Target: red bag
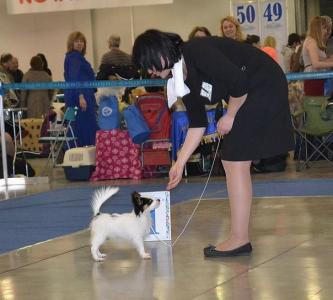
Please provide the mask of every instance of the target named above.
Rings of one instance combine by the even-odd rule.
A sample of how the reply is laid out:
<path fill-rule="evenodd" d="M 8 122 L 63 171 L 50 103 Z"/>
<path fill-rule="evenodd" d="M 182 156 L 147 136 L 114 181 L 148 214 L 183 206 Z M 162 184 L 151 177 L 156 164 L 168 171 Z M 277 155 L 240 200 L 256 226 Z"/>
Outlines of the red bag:
<path fill-rule="evenodd" d="M 140 96 L 137 101 L 137 105 L 141 112 L 151 132 L 149 139 L 169 139 L 170 137 L 171 119 L 171 115 L 167 105 L 167 102 L 163 94 L 159 93 L 151 93 Z"/>

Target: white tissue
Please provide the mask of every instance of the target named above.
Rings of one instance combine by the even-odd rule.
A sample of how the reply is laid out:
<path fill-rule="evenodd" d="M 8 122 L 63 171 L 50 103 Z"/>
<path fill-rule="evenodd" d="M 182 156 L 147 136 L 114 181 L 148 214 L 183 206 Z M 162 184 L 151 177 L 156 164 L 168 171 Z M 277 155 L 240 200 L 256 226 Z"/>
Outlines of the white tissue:
<path fill-rule="evenodd" d="M 172 74 L 173 77 L 168 80 L 167 85 L 167 92 L 168 104 L 169 108 L 177 101 L 177 97 L 182 97 L 191 92 L 184 82 L 183 69 L 183 59 L 180 59 L 176 64 L 175 62 L 173 69 L 171 70 Z"/>

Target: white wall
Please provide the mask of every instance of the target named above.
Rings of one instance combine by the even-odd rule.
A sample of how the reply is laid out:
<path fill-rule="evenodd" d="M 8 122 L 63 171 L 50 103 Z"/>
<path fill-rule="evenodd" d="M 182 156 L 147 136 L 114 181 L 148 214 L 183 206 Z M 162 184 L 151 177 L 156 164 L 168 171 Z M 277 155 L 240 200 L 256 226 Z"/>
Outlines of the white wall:
<path fill-rule="evenodd" d="M 28 71 L 30 58 L 38 52 L 44 53 L 49 61 L 50 68 L 54 75 L 54 80 L 63 80 L 63 61 L 66 50 L 66 42 L 68 34 L 75 30 L 81 30 L 86 36 L 88 41 L 87 58 L 97 69 L 102 55 L 107 51 L 107 40 L 110 34 L 115 33 L 119 34 L 122 40 L 121 49 L 131 53 L 133 38 L 148 28 L 155 28 L 172 32 L 176 32 L 186 39 L 194 26 L 205 26 L 215 35 L 220 35 L 220 19 L 230 13 L 230 0 L 211 0 L 207 1 L 197 0 L 174 0 L 173 4 L 136 7 L 130 8 L 126 7 L 94 10 L 83 10 L 71 12 L 42 13 L 36 14 L 6 15 L 5 0 L 0 0 L 0 53 L 9 52 L 18 57 L 21 70 Z M 287 0 L 289 16 L 288 20 L 289 32 L 295 31 L 295 17 L 293 0 Z"/>
<path fill-rule="evenodd" d="M 7 15 L 6 11 L 5 0 L 0 0 L 0 53 L 9 52 L 18 57 L 21 69 L 25 72 L 30 68 L 29 64 L 31 57 L 42 51 L 46 56 L 50 67 L 54 75 L 54 80 L 63 80 L 63 67 L 64 55 L 66 51 L 66 43 L 68 34 L 75 30 L 80 30 L 85 34 L 88 40 L 87 58 L 91 61 L 93 57 L 92 44 L 92 37 L 90 11 L 65 12 L 53 13 L 26 14 L 18 15 Z"/>
<path fill-rule="evenodd" d="M 186 39 L 194 26 L 205 26 L 214 34 L 219 34 L 219 23 L 221 18 L 229 13 L 229 1 L 213 0 L 206 1 L 198 0 L 174 0 L 173 5 L 159 5 L 136 7 L 132 9 L 133 22 L 134 24 L 131 29 L 131 8 L 123 8 L 96 10 L 92 13 L 95 51 L 97 64 L 100 60 L 103 53 L 107 51 L 107 39 L 110 34 L 115 33 L 119 34 L 122 40 L 121 45 L 121 49 L 131 52 L 132 45 L 131 32 L 135 36 L 150 28 L 154 28 L 172 32 L 176 32 Z"/>

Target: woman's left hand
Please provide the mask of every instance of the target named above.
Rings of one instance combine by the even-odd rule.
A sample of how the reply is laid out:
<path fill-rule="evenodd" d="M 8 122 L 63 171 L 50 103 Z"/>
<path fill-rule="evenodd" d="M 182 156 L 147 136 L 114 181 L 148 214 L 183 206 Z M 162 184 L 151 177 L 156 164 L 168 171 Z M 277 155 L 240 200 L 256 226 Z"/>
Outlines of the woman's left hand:
<path fill-rule="evenodd" d="M 174 188 L 178 185 L 182 178 L 182 176 L 184 169 L 184 165 L 183 165 L 178 162 L 176 162 L 171 168 L 169 172 L 169 181 L 167 186 L 167 190 L 170 190 Z"/>
<path fill-rule="evenodd" d="M 220 118 L 217 124 L 217 131 L 222 135 L 228 134 L 231 130 L 233 126 L 234 118 L 233 116 L 228 115 L 228 113 L 225 114 L 225 115 Z"/>
<path fill-rule="evenodd" d="M 87 103 L 83 95 L 80 95 L 79 102 L 80 107 L 82 111 L 86 111 L 87 107 Z"/>

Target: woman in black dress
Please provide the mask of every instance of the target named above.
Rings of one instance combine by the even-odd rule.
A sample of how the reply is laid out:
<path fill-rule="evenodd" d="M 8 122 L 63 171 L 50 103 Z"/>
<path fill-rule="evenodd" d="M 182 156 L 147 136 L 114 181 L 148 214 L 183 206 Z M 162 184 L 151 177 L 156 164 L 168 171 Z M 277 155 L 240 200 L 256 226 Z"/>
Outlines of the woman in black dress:
<path fill-rule="evenodd" d="M 186 139 L 175 164 L 170 168 L 168 190 L 176 187 L 181 180 L 185 163 L 199 144 L 204 133 L 207 122 L 205 110 L 205 104 L 213 104 L 223 99 L 228 103 L 227 113 L 220 118 L 217 125 L 219 133 L 223 134 L 222 154 L 222 162 L 225 170 L 231 215 L 231 227 L 229 237 L 224 241 L 214 246 L 204 248 L 204 255 L 208 257 L 217 257 L 247 255 L 252 252 L 248 231 L 252 199 L 252 185 L 250 171 L 251 161 L 285 153 L 293 149 L 294 144 L 289 110 L 287 81 L 283 72 L 279 65 L 266 54 L 258 49 L 247 44 L 238 42 L 229 38 L 209 37 L 198 39 L 194 39 L 186 43 L 176 34 L 162 32 L 155 30 L 147 30 L 136 39 L 133 49 L 133 59 L 135 64 L 152 74 L 164 78 L 168 77 L 172 68 L 176 88 L 172 92 L 172 85 L 168 86 L 168 90 L 177 96 L 182 96 L 186 107 L 190 124 Z M 179 88 L 179 78 L 184 78 L 183 87 Z M 180 63 L 183 72 L 179 77 L 179 67 Z"/>

